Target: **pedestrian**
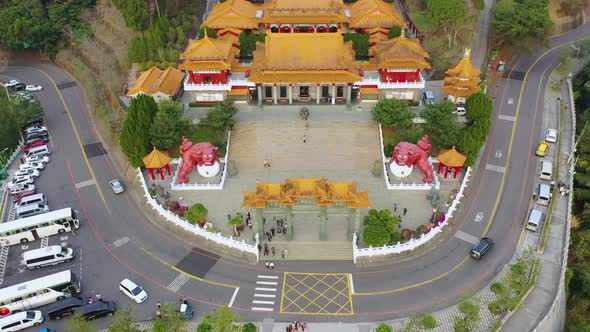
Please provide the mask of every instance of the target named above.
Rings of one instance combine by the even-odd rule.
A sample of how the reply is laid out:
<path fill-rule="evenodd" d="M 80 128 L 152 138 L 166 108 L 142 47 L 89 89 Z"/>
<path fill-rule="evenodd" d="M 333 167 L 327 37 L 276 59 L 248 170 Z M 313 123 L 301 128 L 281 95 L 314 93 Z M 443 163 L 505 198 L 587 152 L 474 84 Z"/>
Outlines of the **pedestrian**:
<path fill-rule="evenodd" d="M 158 309 L 162 308 L 161 307 L 161 304 L 158 300 L 156 304 Z"/>
<path fill-rule="evenodd" d="M 266 232 L 265 234 L 268 239 L 270 236 L 270 232 Z"/>
<path fill-rule="evenodd" d="M 270 269 L 273 270 L 274 270 L 274 265 L 275 267 L 274 262 L 270 262 Z"/>
<path fill-rule="evenodd" d="M 268 256 L 269 255 L 269 251 L 268 248 L 265 248 L 264 252 L 264 256 Z"/>
<path fill-rule="evenodd" d="M 231 214 L 228 213 L 227 217 L 229 222 L 231 219 Z"/>
<path fill-rule="evenodd" d="M 265 264 L 268 271 L 269 267 L 270 269 L 270 262 L 268 261 L 267 260 Z"/>
<path fill-rule="evenodd" d="M 304 135 L 303 138 L 303 143 L 306 143 L 306 135 Z"/>
<path fill-rule="evenodd" d="M 281 219 L 276 219 L 276 218 L 275 216 L 275 220 L 278 228 L 279 227 L 281 226 L 281 221 L 282 223 Z"/>
<path fill-rule="evenodd" d="M 283 233 L 286 237 L 287 233 L 287 228 L 285 227 L 283 227 Z"/>
<path fill-rule="evenodd" d="M 157 310 L 156 313 L 156 317 L 159 319 L 163 318 L 162 317 L 160 310 Z"/>
<path fill-rule="evenodd" d="M 289 332 L 289 326 L 286 326 L 286 332 Z"/>
<path fill-rule="evenodd" d="M 102 302 L 102 296 L 98 291 L 96 294 L 96 299 L 100 302 Z"/>
<path fill-rule="evenodd" d="M 69 223 L 69 227 L 70 225 L 72 235 L 76 236 L 74 235 L 76 235 L 75 232 L 75 225 L 73 220 L 70 220 Z"/>
<path fill-rule="evenodd" d="M 264 167 L 267 168 L 268 168 L 268 161 L 266 160 L 264 160 Z"/>
<path fill-rule="evenodd" d="M 271 228 L 271 233 L 274 238 L 275 234 L 275 228 L 273 228 L 275 227 Z"/>
<path fill-rule="evenodd" d="M 298 322 L 296 321 L 294 321 L 293 324 L 296 331 L 298 331 L 299 327 Z"/>
<path fill-rule="evenodd" d="M 282 253 L 282 258 L 285 259 L 286 259 L 288 252 L 288 251 L 286 248 Z"/>
<path fill-rule="evenodd" d="M 258 245 L 258 251 L 261 252 L 262 251 L 262 247 L 259 243 Z"/>
<path fill-rule="evenodd" d="M 301 327 L 302 327 L 302 331 L 304 332 L 307 327 L 307 323 L 304 322 Z"/>
<path fill-rule="evenodd" d="M 275 256 L 275 247 L 273 247 L 275 246 L 271 247 L 271 251 L 273 256 Z"/>
<path fill-rule="evenodd" d="M 282 233 L 282 229 L 280 226 L 277 230 L 277 233 L 280 234 Z"/>
<path fill-rule="evenodd" d="M 247 218 L 250 219 L 251 219 L 251 215 L 250 212 L 247 212 Z"/>
<path fill-rule="evenodd" d="M 395 213 L 397 210 L 397 202 L 394 202 L 393 208 Z"/>
<path fill-rule="evenodd" d="M 403 211 L 403 216 L 405 216 L 407 212 L 407 208 L 404 208 Z"/>

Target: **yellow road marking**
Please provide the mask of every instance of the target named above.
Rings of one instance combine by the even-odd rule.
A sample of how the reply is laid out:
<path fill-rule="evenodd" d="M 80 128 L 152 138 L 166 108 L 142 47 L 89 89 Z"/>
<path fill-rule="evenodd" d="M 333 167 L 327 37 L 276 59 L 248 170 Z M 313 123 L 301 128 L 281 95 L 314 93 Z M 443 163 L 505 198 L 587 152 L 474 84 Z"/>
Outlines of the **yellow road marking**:
<path fill-rule="evenodd" d="M 283 280 L 283 289 L 280 308 L 280 313 L 289 314 L 322 315 L 354 315 L 349 279 L 347 274 L 337 273 L 293 273 L 285 272 Z M 309 277 L 313 277 L 315 282 L 312 286 L 304 283 Z M 309 306 L 314 306 L 318 307 L 318 312 L 312 312 L 306 311 Z M 315 289 L 319 284 L 323 284 L 327 288 L 320 292 Z M 326 309 L 330 304 L 334 304 L 339 309 L 330 311 Z M 326 296 L 326 293 L 331 290 L 335 292 L 335 296 L 331 297 Z M 296 302 L 301 299 L 304 299 L 308 302 L 303 306 Z M 330 284 L 325 279 L 333 276 L 336 280 Z M 313 299 L 306 296 L 310 291 L 316 293 Z M 328 302 L 323 305 L 316 303 L 320 299 L 324 299 Z M 293 299 L 289 298 L 288 293 L 296 293 L 297 297 Z M 307 288 L 301 292 L 295 288 L 301 285 Z M 287 311 L 291 306 L 299 308 L 299 311 Z M 346 299 L 344 303 L 339 303 L 335 300 L 342 298 Z M 289 284 L 290 280 L 294 281 L 294 284 Z M 336 289 L 339 285 L 341 289 Z M 344 293 L 348 291 L 348 296 Z"/>
<path fill-rule="evenodd" d="M 199 277 L 180 269 L 173 265 L 167 262 L 163 259 L 152 253 L 146 249 L 134 242 L 135 245 L 142 251 L 155 260 L 177 272 L 193 279 L 206 283 L 217 286 L 231 288 L 235 289 L 240 287 L 239 286 L 227 284 L 219 282 L 212 281 Z"/>
<path fill-rule="evenodd" d="M 285 297 L 285 291 L 287 276 L 290 273 L 284 272 L 283 275 L 283 284 L 282 288 L 280 306 L 280 311 L 278 312 L 282 313 L 284 312 L 283 307 L 283 305 Z"/>
<path fill-rule="evenodd" d="M 95 183 L 100 197 L 108 213 L 111 214 L 111 211 L 107 203 L 93 170 L 83 146 L 82 142 L 70 111 L 61 92 L 60 91 L 55 81 L 52 77 L 42 70 L 32 67 L 26 67 L 37 71 L 41 73 L 47 77 L 51 81 L 63 104 L 75 134 L 78 143 L 90 173 Z"/>

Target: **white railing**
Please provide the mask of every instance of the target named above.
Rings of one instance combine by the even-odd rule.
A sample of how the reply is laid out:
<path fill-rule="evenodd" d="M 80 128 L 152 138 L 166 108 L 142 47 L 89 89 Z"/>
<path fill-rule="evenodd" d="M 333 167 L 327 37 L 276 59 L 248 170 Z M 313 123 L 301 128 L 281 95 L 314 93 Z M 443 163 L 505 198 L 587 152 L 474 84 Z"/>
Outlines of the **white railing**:
<path fill-rule="evenodd" d="M 430 157 L 429 158 L 429 163 L 433 170 L 433 183 L 418 183 L 414 182 L 410 183 L 404 183 L 402 182 L 393 184 L 390 180 L 389 174 L 387 170 L 390 158 L 387 158 L 384 154 L 384 150 L 383 133 L 381 124 L 379 124 L 380 143 L 382 163 L 382 167 L 384 178 L 385 183 L 388 190 L 430 190 L 434 187 L 436 190 L 440 189 L 440 183 L 436 174 L 435 175 L 433 164 L 436 160 Z"/>
<path fill-rule="evenodd" d="M 177 183 L 180 166 L 178 166 L 176 170 L 172 179 L 171 185 L 171 189 L 180 191 L 185 190 L 221 190 L 223 189 L 227 174 L 229 161 L 229 150 L 231 134 L 231 131 L 228 131 L 228 134 L 226 148 L 226 154 L 224 158 L 220 158 L 220 162 L 223 163 L 223 167 L 221 179 L 219 183 L 193 183 L 191 184 Z M 183 159 L 179 158 L 175 158 L 170 164 L 176 164 L 181 165 Z"/>
<path fill-rule="evenodd" d="M 20 153 L 22 149 L 24 142 L 22 139 L 21 141 L 19 141 L 18 145 L 15 150 L 11 156 L 7 161 L 3 168 L 8 169 L 12 163 L 17 157 Z"/>
<path fill-rule="evenodd" d="M 257 85 L 253 82 L 250 82 L 248 79 L 244 78 L 243 79 L 233 78 L 230 76 L 229 80 L 229 84 L 233 87 L 234 86 L 253 86 Z"/>
<path fill-rule="evenodd" d="M 453 216 L 462 197 L 464 197 L 464 192 L 468 182 L 470 181 L 470 177 L 472 173 L 472 169 L 468 167 L 459 190 L 445 215 L 445 221 L 439 224 L 430 230 L 430 232 L 422 234 L 419 238 L 415 239 L 413 238 L 404 243 L 398 242 L 397 244 L 388 246 L 363 248 L 359 249 L 356 243 L 357 239 L 356 232 L 353 236 L 353 262 L 356 263 L 357 257 L 368 257 L 391 254 L 398 254 L 407 251 L 411 251 L 423 245 L 436 235 L 442 231 L 443 227 L 447 225 L 449 221 Z"/>
<path fill-rule="evenodd" d="M 253 245 L 246 243 L 245 240 L 238 241 L 232 237 L 226 237 L 219 233 L 210 232 L 201 228 L 197 224 L 192 224 L 169 211 L 159 204 L 150 194 L 142 172 L 140 167 L 137 170 L 141 185 L 143 189 L 145 197 L 149 205 L 168 221 L 183 229 L 196 235 L 217 243 L 243 252 L 247 252 L 255 255 L 258 262 L 259 258 L 259 253 L 257 247 L 259 242 L 257 233 L 256 236 L 256 243 Z"/>

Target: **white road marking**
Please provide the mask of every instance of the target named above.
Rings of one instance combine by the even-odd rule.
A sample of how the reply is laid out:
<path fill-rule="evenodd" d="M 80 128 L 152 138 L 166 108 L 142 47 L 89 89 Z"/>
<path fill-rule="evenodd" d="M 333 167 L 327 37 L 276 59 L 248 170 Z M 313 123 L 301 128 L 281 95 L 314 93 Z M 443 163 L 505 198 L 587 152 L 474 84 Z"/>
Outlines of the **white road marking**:
<path fill-rule="evenodd" d="M 513 122 L 517 119 L 513 116 L 503 115 L 499 115 L 498 117 L 499 119 Z"/>
<path fill-rule="evenodd" d="M 486 165 L 485 169 L 488 170 L 497 172 L 502 173 L 506 172 L 505 171 L 505 167 L 501 166 L 494 165 L 490 164 L 486 164 Z"/>
<path fill-rule="evenodd" d="M 41 244 L 40 248 L 44 248 L 48 246 L 49 242 L 49 238 L 46 236 L 41 239 Z"/>
<path fill-rule="evenodd" d="M 239 286 L 238 288 L 236 288 L 230 301 L 228 305 L 228 307 L 232 307 L 236 297 L 239 290 Z"/>
<path fill-rule="evenodd" d="M 472 235 L 459 230 L 455 235 L 455 237 L 462 240 L 475 245 L 476 244 L 478 243 L 480 239 L 479 238 Z"/>
<path fill-rule="evenodd" d="M 68 237 L 69 236 L 61 236 L 60 239 L 60 241 L 67 241 Z"/>
<path fill-rule="evenodd" d="M 501 158 L 503 154 L 502 152 L 503 151 L 499 149 L 497 150 L 496 150 L 495 154 L 495 158 Z"/>
<path fill-rule="evenodd" d="M 59 244 L 63 247 L 67 247 L 67 242 L 62 242 Z"/>
<path fill-rule="evenodd" d="M 7 262 L 8 258 L 9 246 L 4 246 L 6 247 L 1 247 L 0 256 L 0 284 L 4 283 L 3 282 L 4 275 Z"/>
<path fill-rule="evenodd" d="M 256 284 L 265 285 L 276 285 L 279 283 L 275 282 L 259 281 L 257 281 Z"/>
<path fill-rule="evenodd" d="M 112 243 L 112 246 L 116 248 L 120 247 L 126 244 L 130 241 L 129 237 L 123 237 L 117 240 Z"/>
<path fill-rule="evenodd" d="M 75 187 L 78 189 L 85 187 L 90 186 L 95 184 L 94 180 L 90 179 L 90 180 L 83 181 L 78 183 L 76 183 Z"/>
<path fill-rule="evenodd" d="M 166 287 L 170 290 L 174 292 L 176 292 L 191 278 L 184 274 L 180 274 Z"/>
<path fill-rule="evenodd" d="M 278 276 L 264 275 L 258 275 L 257 277 L 260 279 L 276 279 L 280 278 Z"/>
<path fill-rule="evenodd" d="M 29 246 L 30 245 L 21 245 L 21 249 L 24 250 L 28 250 Z"/>
<path fill-rule="evenodd" d="M 258 291 L 271 291 L 276 292 L 277 289 L 275 288 L 270 288 L 260 287 L 256 287 L 255 290 Z"/>
<path fill-rule="evenodd" d="M 254 296 L 255 297 L 273 298 L 277 297 L 276 296 L 275 294 L 259 294 L 255 293 Z"/>
<path fill-rule="evenodd" d="M 273 301 L 265 301 L 259 300 L 255 300 L 251 302 L 254 304 L 267 304 L 274 305 L 275 302 Z"/>
<path fill-rule="evenodd" d="M 352 294 L 354 294 L 355 293 L 354 288 L 353 278 L 352 274 L 348 274 L 350 287 L 351 293 Z"/>
<path fill-rule="evenodd" d="M 252 307 L 251 310 L 256 311 L 273 311 L 273 308 L 259 307 Z"/>
<path fill-rule="evenodd" d="M 484 215 L 482 211 L 479 211 L 476 215 L 474 219 L 474 222 L 477 223 L 481 222 L 483 219 Z"/>
<path fill-rule="evenodd" d="M 510 104 L 508 105 L 513 104 L 514 104 L 514 102 L 513 98 L 509 98 L 507 102 L 507 104 Z"/>
<path fill-rule="evenodd" d="M 251 309 L 255 311 L 264 311 L 269 312 L 274 310 L 274 307 L 276 295 L 279 276 L 277 275 L 258 275 L 257 278 L 256 285 L 269 286 L 276 286 L 274 287 L 255 287 L 255 291 L 254 296 L 255 300 L 252 301 L 253 306 Z M 260 298 L 273 299 L 272 301 L 268 300 L 261 300 L 255 298 Z M 266 307 L 259 305 L 267 305 Z"/>

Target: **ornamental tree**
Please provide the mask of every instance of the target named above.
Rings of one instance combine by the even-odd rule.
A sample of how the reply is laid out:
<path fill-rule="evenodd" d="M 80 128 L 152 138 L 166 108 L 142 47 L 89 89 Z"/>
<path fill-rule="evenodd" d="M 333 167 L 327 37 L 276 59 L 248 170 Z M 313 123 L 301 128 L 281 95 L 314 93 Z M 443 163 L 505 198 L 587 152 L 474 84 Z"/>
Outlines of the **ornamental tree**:
<path fill-rule="evenodd" d="M 152 145 L 161 150 L 167 150 L 175 144 L 178 143 L 189 126 L 189 122 L 184 116 L 184 109 L 183 105 L 175 101 L 169 100 L 162 100 L 158 106 L 159 109 L 151 126 L 150 133 L 150 141 Z"/>
<path fill-rule="evenodd" d="M 388 38 L 391 39 L 400 36 L 403 28 L 397 25 L 393 25 L 388 33 Z"/>
<path fill-rule="evenodd" d="M 451 148 L 451 147 L 459 144 L 461 126 L 457 121 L 458 117 L 455 113 L 455 105 L 449 101 L 440 102 L 426 105 L 426 110 L 421 113 L 421 117 L 427 122 L 424 125 L 425 130 L 429 137 L 429 140 L 434 144 L 442 148 Z"/>
<path fill-rule="evenodd" d="M 155 116 L 158 110 L 158 106 L 152 97 L 144 94 L 140 94 L 131 100 L 127 117 L 123 124 L 123 129 L 119 141 L 122 149 L 133 167 L 139 167 L 143 165 L 143 157 L 147 155 L 152 149 L 149 137 L 151 127 Z"/>
<path fill-rule="evenodd" d="M 242 31 L 239 36 L 239 40 L 240 44 L 239 46 L 240 50 L 240 57 L 251 57 L 256 48 L 256 44 L 258 37 L 252 31 L 248 29 L 249 30 Z"/>
<path fill-rule="evenodd" d="M 399 240 L 399 235 L 397 231 L 400 220 L 398 216 L 393 216 L 390 210 L 386 209 L 381 210 L 371 209 L 368 215 L 364 217 L 363 222 L 364 227 L 363 234 L 363 241 L 368 245 L 377 247 L 386 245 L 387 243 L 391 243 L 393 238 Z"/>
<path fill-rule="evenodd" d="M 393 130 L 400 129 L 409 128 L 413 126 L 413 121 L 415 117 L 415 113 L 410 109 L 407 102 L 391 98 L 393 99 L 380 99 L 376 104 L 372 111 L 372 119 Z"/>
<path fill-rule="evenodd" d="M 206 323 L 211 326 L 213 331 L 218 332 L 234 332 L 234 323 L 242 320 L 240 316 L 234 314 L 226 305 L 213 312 L 207 315 L 203 319 L 203 323 Z"/>
<path fill-rule="evenodd" d="M 189 222 L 193 223 L 197 223 L 203 221 L 207 218 L 208 214 L 208 210 L 204 205 L 200 203 L 193 204 L 186 214 L 186 218 Z"/>
<path fill-rule="evenodd" d="M 207 117 L 202 120 L 201 123 L 206 126 L 208 126 L 220 132 L 227 130 L 231 130 L 235 124 L 235 120 L 233 120 L 233 116 L 237 114 L 238 110 L 233 99 L 227 98 L 220 103 L 215 105 L 213 109 L 209 111 Z"/>
<path fill-rule="evenodd" d="M 492 102 L 489 96 L 480 91 L 470 96 L 467 100 L 465 105 L 467 113 L 466 114 L 467 119 L 474 122 L 480 119 L 490 118 L 493 110 Z"/>

